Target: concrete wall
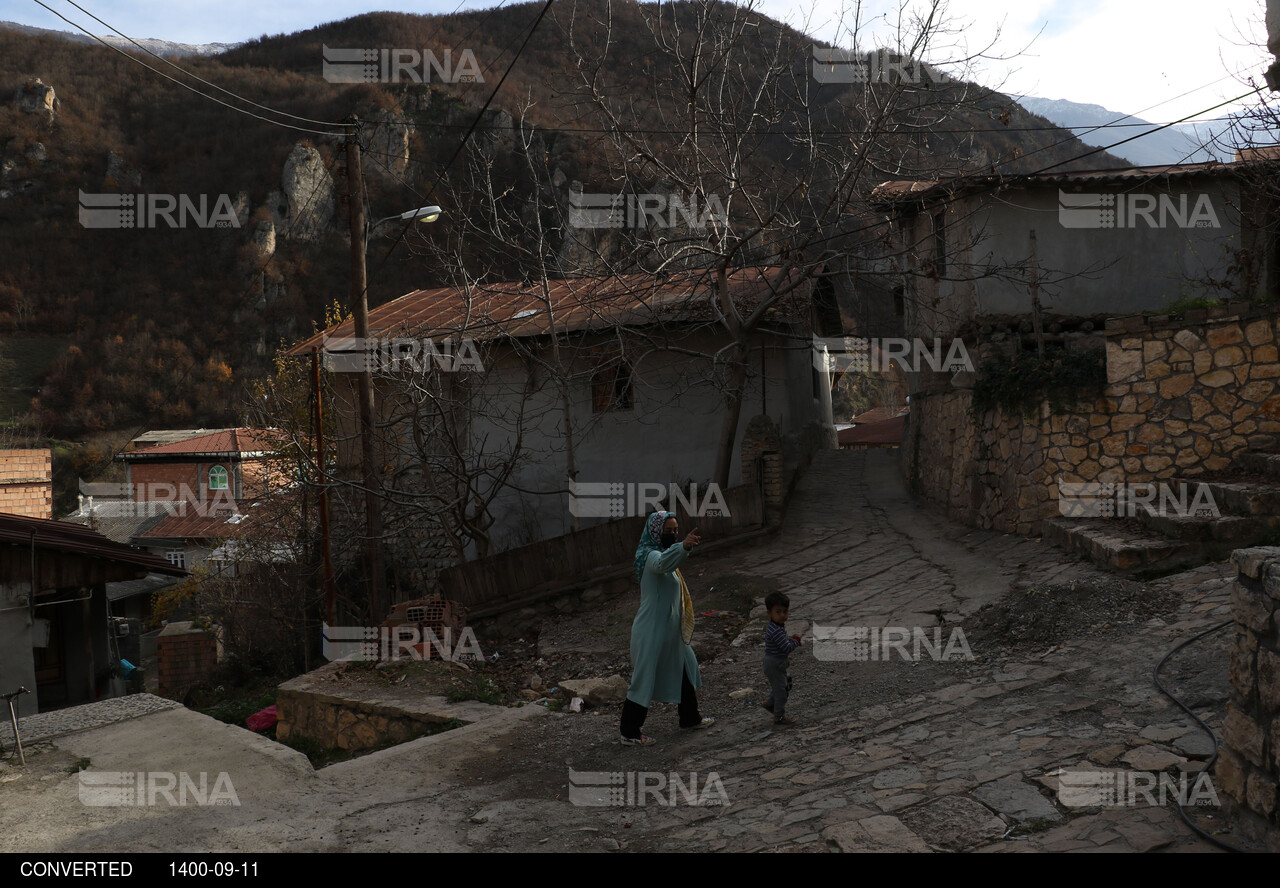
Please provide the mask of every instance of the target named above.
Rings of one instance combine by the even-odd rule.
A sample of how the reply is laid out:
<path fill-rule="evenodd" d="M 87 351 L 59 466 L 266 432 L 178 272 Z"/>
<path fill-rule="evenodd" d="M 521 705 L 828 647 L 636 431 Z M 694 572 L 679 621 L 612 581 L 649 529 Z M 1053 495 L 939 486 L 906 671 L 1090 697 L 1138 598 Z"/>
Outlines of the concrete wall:
<path fill-rule="evenodd" d="M 591 390 L 592 364 L 586 356 L 574 362 L 570 396 L 578 483 L 660 484 L 696 482 L 701 495 L 713 479 L 724 406 L 723 396 L 716 390 L 709 361 L 679 353 L 647 348 L 637 341 L 626 346 L 633 373 L 634 407 L 629 410 L 593 413 Z M 525 460 L 512 480 L 514 488 L 499 497 L 492 531 L 500 549 L 566 533 L 571 527 L 561 406 L 555 380 L 543 379 L 537 391 L 527 396 L 522 393 L 528 377 L 524 363 L 510 358 L 500 366 L 493 402 L 504 406 L 475 423 L 473 440 L 514 442 L 514 420 L 523 402 Z M 797 448 L 806 429 L 820 426 L 830 431 L 830 385 L 824 371 L 816 382 L 809 339 L 760 338 L 750 357 L 752 372 L 743 401 L 730 476 L 730 485 L 741 483 L 740 446 L 748 424 L 757 415 L 768 414 Z M 706 355 L 724 342 L 708 334 L 693 334 L 675 346 Z M 584 527 L 604 519 L 582 519 Z"/>
<path fill-rule="evenodd" d="M 32 652 L 31 619 L 29 609 L 30 586 L 24 581 L 0 581 L 0 691 L 10 693 L 22 685 L 33 693 L 18 698 L 18 711 L 21 716 L 39 712 L 39 706 Z"/>
<path fill-rule="evenodd" d="M 1219 227 L 1180 227 L 1172 215 L 1165 215 L 1162 227 L 1151 227 L 1144 219 L 1135 217 L 1131 226 L 1107 228 L 1066 228 L 1059 217 L 1059 187 L 1018 188 L 959 200 L 946 209 L 944 233 L 946 268 L 937 278 L 927 275 L 936 257 L 935 217 L 927 212 L 914 216 L 903 235 L 908 245 L 914 244 L 907 310 L 909 336 L 952 336 L 969 322 L 986 315 L 1029 315 L 1032 306 L 1029 282 L 1030 231 L 1035 229 L 1040 300 L 1046 313 L 1083 317 L 1159 310 L 1186 296 L 1227 297 L 1203 283 L 1210 279 L 1225 279 L 1240 244 L 1239 186 L 1223 177 L 1178 178 L 1165 191 L 1152 184 L 1084 186 L 1084 192 L 1112 195 L 1122 203 L 1137 195 L 1171 198 L 1176 207 L 1184 196 L 1189 217 L 1203 194 Z M 1152 219 L 1162 220 L 1157 206 Z M 986 276 L 993 267 L 1002 274 Z"/>

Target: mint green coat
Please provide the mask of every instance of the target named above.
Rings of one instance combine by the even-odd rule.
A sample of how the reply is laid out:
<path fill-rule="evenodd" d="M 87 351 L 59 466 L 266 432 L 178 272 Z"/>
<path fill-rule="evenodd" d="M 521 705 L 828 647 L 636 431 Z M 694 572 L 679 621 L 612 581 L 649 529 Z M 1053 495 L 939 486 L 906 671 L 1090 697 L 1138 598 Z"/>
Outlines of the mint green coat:
<path fill-rule="evenodd" d="M 674 572 L 689 554 L 682 543 L 678 542 L 664 551 L 650 551 L 646 557 L 641 583 L 641 604 L 632 626 L 630 651 L 634 675 L 626 698 L 646 708 L 654 701 L 673 703 L 681 702 L 682 674 L 687 671 L 692 686 L 697 689 L 702 684 L 694 651 L 681 639 L 681 582 Z"/>

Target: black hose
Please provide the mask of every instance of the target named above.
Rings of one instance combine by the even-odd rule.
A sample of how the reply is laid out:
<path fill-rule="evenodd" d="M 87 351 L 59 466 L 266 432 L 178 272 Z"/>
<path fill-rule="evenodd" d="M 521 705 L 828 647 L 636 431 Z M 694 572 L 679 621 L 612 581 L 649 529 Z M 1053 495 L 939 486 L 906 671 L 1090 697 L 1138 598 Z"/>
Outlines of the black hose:
<path fill-rule="evenodd" d="M 1172 656 L 1184 647 L 1208 635 L 1234 624 L 1232 619 L 1215 625 L 1180 643 L 1168 652 L 1153 669 L 1153 681 L 1158 689 L 1184 711 L 1207 733 L 1213 744 L 1213 753 L 1202 773 L 1211 772 L 1220 752 L 1217 738 L 1212 729 L 1187 706 L 1161 683 L 1159 675 L 1161 669 Z M 1245 849 L 1227 843 L 1209 834 L 1196 825 L 1188 816 L 1180 799 L 1175 798 L 1175 803 L 1182 820 L 1196 833 L 1202 838 L 1219 847 L 1232 852 L 1246 853 Z"/>

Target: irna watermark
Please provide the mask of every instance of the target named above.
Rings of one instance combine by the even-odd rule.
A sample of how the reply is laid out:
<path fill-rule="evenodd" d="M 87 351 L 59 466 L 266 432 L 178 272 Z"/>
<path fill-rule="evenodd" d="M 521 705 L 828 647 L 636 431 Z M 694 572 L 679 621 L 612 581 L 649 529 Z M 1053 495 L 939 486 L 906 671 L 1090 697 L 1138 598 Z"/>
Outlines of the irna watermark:
<path fill-rule="evenodd" d="M 1172 775 L 1168 773 L 1124 770 L 1074 771 L 1063 769 L 1058 774 L 1058 799 L 1065 807 L 1132 807 L 1142 803 L 1152 806 L 1166 806 L 1174 802 L 1185 807 L 1194 806 L 1204 807 L 1219 806 L 1218 796 L 1208 773 Z"/>
<path fill-rule="evenodd" d="M 1059 190 L 1059 221 L 1062 227 L 1070 229 L 1097 229 L 1138 228 L 1140 219 L 1146 228 L 1221 228 L 1220 222 L 1208 194 L 1189 195 L 1151 194 L 1125 192 L 1114 194 L 1092 193 L 1069 193 Z"/>
<path fill-rule="evenodd" d="M 79 774 L 79 799 L 83 805 L 94 807 L 124 807 L 165 805 L 174 807 L 192 804 L 199 806 L 239 806 L 240 802 L 227 772 L 219 772 L 210 787 L 208 772 L 201 772 L 194 776 L 187 772 L 150 771 L 136 772 L 98 771 L 81 770 Z"/>
<path fill-rule="evenodd" d="M 698 772 L 690 772 L 686 778 L 676 772 L 627 771 L 623 772 L 591 772 L 575 771 L 569 768 L 569 800 L 574 806 L 595 807 L 659 805 L 671 808 L 681 804 L 692 806 L 729 806 L 730 802 L 720 777 L 716 771 L 709 772 L 700 785 Z"/>
<path fill-rule="evenodd" d="M 731 517 L 719 485 L 714 482 L 708 484 L 700 497 L 698 484 L 690 484 L 688 496 L 676 483 L 569 482 L 569 512 L 577 518 L 615 518 L 647 515 L 659 509 L 674 511 L 677 503 L 683 506 L 686 514 L 692 517 Z"/>
<path fill-rule="evenodd" d="M 962 627 L 954 627 L 947 631 L 945 638 L 941 627 L 908 627 L 820 626 L 814 622 L 811 627 L 812 648 L 815 659 L 822 661 L 887 661 L 893 659 L 914 662 L 927 658 L 937 661 L 963 660 L 970 661 L 975 660 Z"/>
<path fill-rule="evenodd" d="M 485 83 L 484 78 L 471 48 L 462 49 L 455 61 L 452 49 L 444 49 L 438 55 L 430 49 L 378 48 L 332 48 L 322 44 L 322 73 L 326 82 L 342 84 L 371 83 Z"/>
<path fill-rule="evenodd" d="M 364 372 L 387 373 L 400 372 L 423 373 L 438 369 L 444 372 L 483 371 L 484 367 L 473 340 L 465 336 L 456 342 L 448 338 L 438 343 L 428 338 L 385 338 L 335 337 L 325 336 L 322 341 L 321 352 L 322 365 L 331 372 Z"/>
<path fill-rule="evenodd" d="M 920 372 L 925 367 L 938 372 L 974 371 L 974 365 L 962 339 L 956 338 L 946 341 L 936 338 L 930 343 L 920 339 L 897 338 L 815 337 L 813 341 L 813 361 L 816 369 L 828 372 L 888 372 L 894 365 L 907 372 Z"/>
<path fill-rule="evenodd" d="M 88 229 L 151 229 L 163 227 L 172 228 L 239 228 L 239 221 L 230 197 L 225 194 L 215 196 L 211 208 L 209 195 L 134 194 L 117 194 L 113 193 L 91 194 L 80 191 L 78 216 L 81 226 Z"/>
<path fill-rule="evenodd" d="M 400 659 L 424 660 L 438 659 L 450 662 L 472 662 L 483 660 L 484 656 L 473 629 L 469 627 L 462 628 L 455 646 L 452 627 L 442 627 L 440 638 L 431 627 L 406 624 L 391 627 L 331 626 L 322 622 L 322 654 L 328 661 L 348 660 L 373 662 Z"/>
<path fill-rule="evenodd" d="M 701 231 L 713 224 L 728 226 L 728 215 L 722 200 L 716 195 L 708 195 L 700 200 L 696 195 L 686 199 L 678 195 L 657 193 L 626 194 L 587 193 L 571 189 L 569 193 L 569 225 L 580 229 L 641 228 L 674 228 L 682 221 L 691 229 Z"/>
<path fill-rule="evenodd" d="M 943 78 L 940 72 L 921 61 L 884 50 L 860 51 L 818 46 L 814 44 L 812 48 L 812 69 L 814 80 L 820 83 L 843 84 L 893 83 L 902 84 L 918 84 L 928 82 L 941 82 Z"/>
<path fill-rule="evenodd" d="M 1181 484 L 1176 491 L 1167 484 L 1152 482 L 1124 483 L 1098 482 L 1068 482 L 1058 479 L 1059 513 L 1065 517 L 1136 517 L 1140 511 L 1152 516 L 1173 517 L 1221 517 L 1221 513 L 1213 497 L 1210 487 L 1205 484 Z"/>

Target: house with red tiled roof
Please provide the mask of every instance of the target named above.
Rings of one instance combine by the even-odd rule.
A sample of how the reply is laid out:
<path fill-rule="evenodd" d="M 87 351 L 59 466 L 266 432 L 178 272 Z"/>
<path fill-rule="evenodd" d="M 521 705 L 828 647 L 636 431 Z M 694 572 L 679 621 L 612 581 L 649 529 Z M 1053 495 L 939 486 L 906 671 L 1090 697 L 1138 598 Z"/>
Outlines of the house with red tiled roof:
<path fill-rule="evenodd" d="M 373 371 L 379 426 L 398 429 L 394 445 L 382 447 L 388 485 L 399 484 L 408 473 L 440 470 L 431 494 L 460 513 L 483 501 L 483 510 L 469 526 L 488 536 L 495 551 L 556 536 L 620 514 L 605 499 L 587 506 L 570 494 L 570 477 L 576 485 L 602 485 L 601 490 L 697 485 L 705 494 L 715 474 L 734 362 L 725 306 L 752 324 L 742 361 L 745 383 L 728 474 L 731 487 L 743 479 L 740 444 L 752 419 L 767 416 L 779 440 L 768 448 L 788 478 L 817 446 L 834 446 L 830 377 L 813 359 L 812 338 L 843 333 L 832 281 L 781 267 L 731 268 L 722 282 L 713 268 L 587 278 L 479 283 L 469 287 L 421 289 L 369 310 L 367 339 L 356 340 L 353 320 L 337 324 L 290 349 L 294 356 L 318 355 L 337 384 L 325 407 L 345 415 L 348 444 L 337 460 L 338 472 L 360 477 L 355 384 L 364 368 Z M 424 448 L 447 440 L 437 453 Z"/>
<path fill-rule="evenodd" d="M 190 569 L 203 563 L 212 551 L 233 535 L 234 526 L 245 517 L 243 505 L 288 488 L 293 481 L 279 456 L 286 441 L 282 433 L 275 429 L 234 428 L 211 430 L 191 430 L 194 434 L 150 433 L 134 440 L 135 447 L 117 455 L 126 466 L 126 481 L 115 498 L 82 498 L 81 510 L 68 520 L 96 528 L 112 539 L 142 547 L 178 567 Z"/>

